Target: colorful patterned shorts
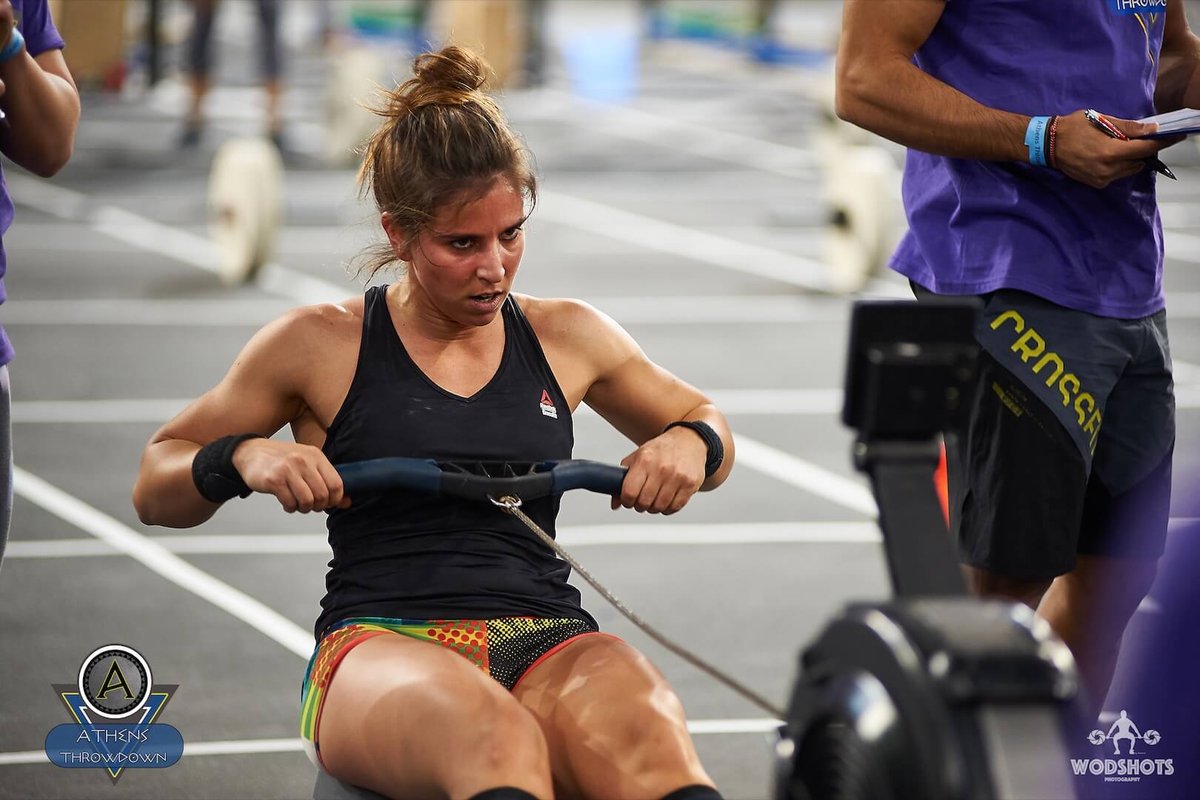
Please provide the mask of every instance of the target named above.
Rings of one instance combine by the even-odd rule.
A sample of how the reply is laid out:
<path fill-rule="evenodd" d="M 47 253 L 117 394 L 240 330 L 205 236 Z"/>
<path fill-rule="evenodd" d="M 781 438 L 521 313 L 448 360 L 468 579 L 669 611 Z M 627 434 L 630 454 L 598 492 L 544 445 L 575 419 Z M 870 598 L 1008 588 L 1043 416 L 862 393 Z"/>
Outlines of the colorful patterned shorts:
<path fill-rule="evenodd" d="M 485 620 L 412 620 L 377 617 L 346 619 L 326 632 L 317 646 L 309 663 L 302 689 L 301 732 L 310 756 L 318 766 L 316 740 L 319 720 L 326 692 L 334 672 L 341 661 L 355 646 L 375 636 L 398 634 L 435 643 L 456 651 L 486 672 L 511 691 L 530 669 L 577 637 L 600 633 L 593 625 L 583 620 L 514 617 Z"/>

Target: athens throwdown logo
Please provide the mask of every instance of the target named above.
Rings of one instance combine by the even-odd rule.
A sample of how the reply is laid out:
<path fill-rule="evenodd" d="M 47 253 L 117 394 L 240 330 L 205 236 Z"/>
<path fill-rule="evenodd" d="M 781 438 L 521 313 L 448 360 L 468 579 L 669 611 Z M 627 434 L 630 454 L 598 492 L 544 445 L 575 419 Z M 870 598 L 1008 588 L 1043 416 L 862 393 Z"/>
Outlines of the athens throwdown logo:
<path fill-rule="evenodd" d="M 183 738 L 174 727 L 156 722 L 178 685 L 154 684 L 149 664 L 139 652 L 125 645 L 111 644 L 96 649 L 83 660 L 76 684 L 53 684 L 54 688 L 75 722 L 55 726 L 46 737 L 45 750 L 50 762 L 62 768 L 104 768 L 115 785 L 125 768 L 165 768 L 177 763 L 183 752 Z"/>

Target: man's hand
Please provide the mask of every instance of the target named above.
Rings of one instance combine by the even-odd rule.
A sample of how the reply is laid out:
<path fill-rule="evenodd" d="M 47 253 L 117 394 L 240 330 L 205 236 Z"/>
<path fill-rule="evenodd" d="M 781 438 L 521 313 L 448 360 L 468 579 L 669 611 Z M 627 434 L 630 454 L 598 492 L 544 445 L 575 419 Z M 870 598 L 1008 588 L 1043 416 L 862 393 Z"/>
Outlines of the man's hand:
<path fill-rule="evenodd" d="M 1148 139 L 1136 138 L 1155 132 L 1155 125 L 1106 116 L 1128 139 L 1127 141 L 1110 137 L 1086 119 L 1084 112 L 1080 110 L 1067 116 L 1059 116 L 1057 124 L 1055 154 L 1057 168 L 1069 177 L 1094 188 L 1102 189 L 1115 181 L 1130 177 L 1147 168 L 1147 160 L 1156 156 L 1158 152 L 1178 142 L 1180 138 Z"/>

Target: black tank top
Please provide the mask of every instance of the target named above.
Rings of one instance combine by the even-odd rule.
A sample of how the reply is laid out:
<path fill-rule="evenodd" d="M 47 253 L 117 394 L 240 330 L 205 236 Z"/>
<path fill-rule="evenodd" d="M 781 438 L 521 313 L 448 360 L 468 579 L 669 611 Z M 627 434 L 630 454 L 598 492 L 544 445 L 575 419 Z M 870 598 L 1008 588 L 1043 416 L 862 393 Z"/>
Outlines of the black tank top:
<path fill-rule="evenodd" d="M 348 617 L 375 616 L 416 619 L 487 618 L 510 616 L 563 617 L 595 621 L 581 608 L 579 592 L 567 582 L 570 568 L 518 520 L 489 504 L 398 491 L 372 496 L 352 497 L 352 508 L 329 512 L 327 524 L 333 555 L 326 578 L 327 591 L 315 629 L 318 636 L 330 625 Z M 323 450 L 333 464 L 392 456 L 430 458 L 441 461 L 499 461 L 530 462 L 571 458 L 574 431 L 568 406 L 532 328 L 510 295 L 502 307 L 505 341 L 499 367 L 490 382 L 469 399 L 449 393 L 430 380 L 411 359 L 395 330 L 386 299 L 386 287 L 372 287 L 366 291 L 362 338 L 356 370 L 347 397 L 328 430 Z M 553 536 L 558 497 L 529 502 L 522 509 Z"/>

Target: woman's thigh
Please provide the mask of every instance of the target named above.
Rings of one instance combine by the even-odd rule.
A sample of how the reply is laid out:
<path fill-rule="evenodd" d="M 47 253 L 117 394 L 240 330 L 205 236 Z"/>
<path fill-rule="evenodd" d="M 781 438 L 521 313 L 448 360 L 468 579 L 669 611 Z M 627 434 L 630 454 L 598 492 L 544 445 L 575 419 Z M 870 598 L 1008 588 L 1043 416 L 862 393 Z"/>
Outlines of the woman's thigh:
<path fill-rule="evenodd" d="M 389 796 L 422 797 L 469 796 L 494 786 L 515 786 L 541 797 L 551 796 L 546 744 L 534 719 L 500 685 L 461 656 L 443 648 L 392 633 L 369 638 L 349 651 L 336 669 L 327 690 L 316 733 L 323 765 L 334 776 Z"/>
<path fill-rule="evenodd" d="M 535 715 L 546 737 L 558 797 L 578 797 L 608 800 L 645 800 L 662 797 L 684 786 L 713 783 L 701 766 L 686 725 L 685 713 L 675 693 L 655 667 L 633 647 L 618 638 L 607 636 L 582 636 L 530 670 L 512 692 L 514 697 Z"/>

